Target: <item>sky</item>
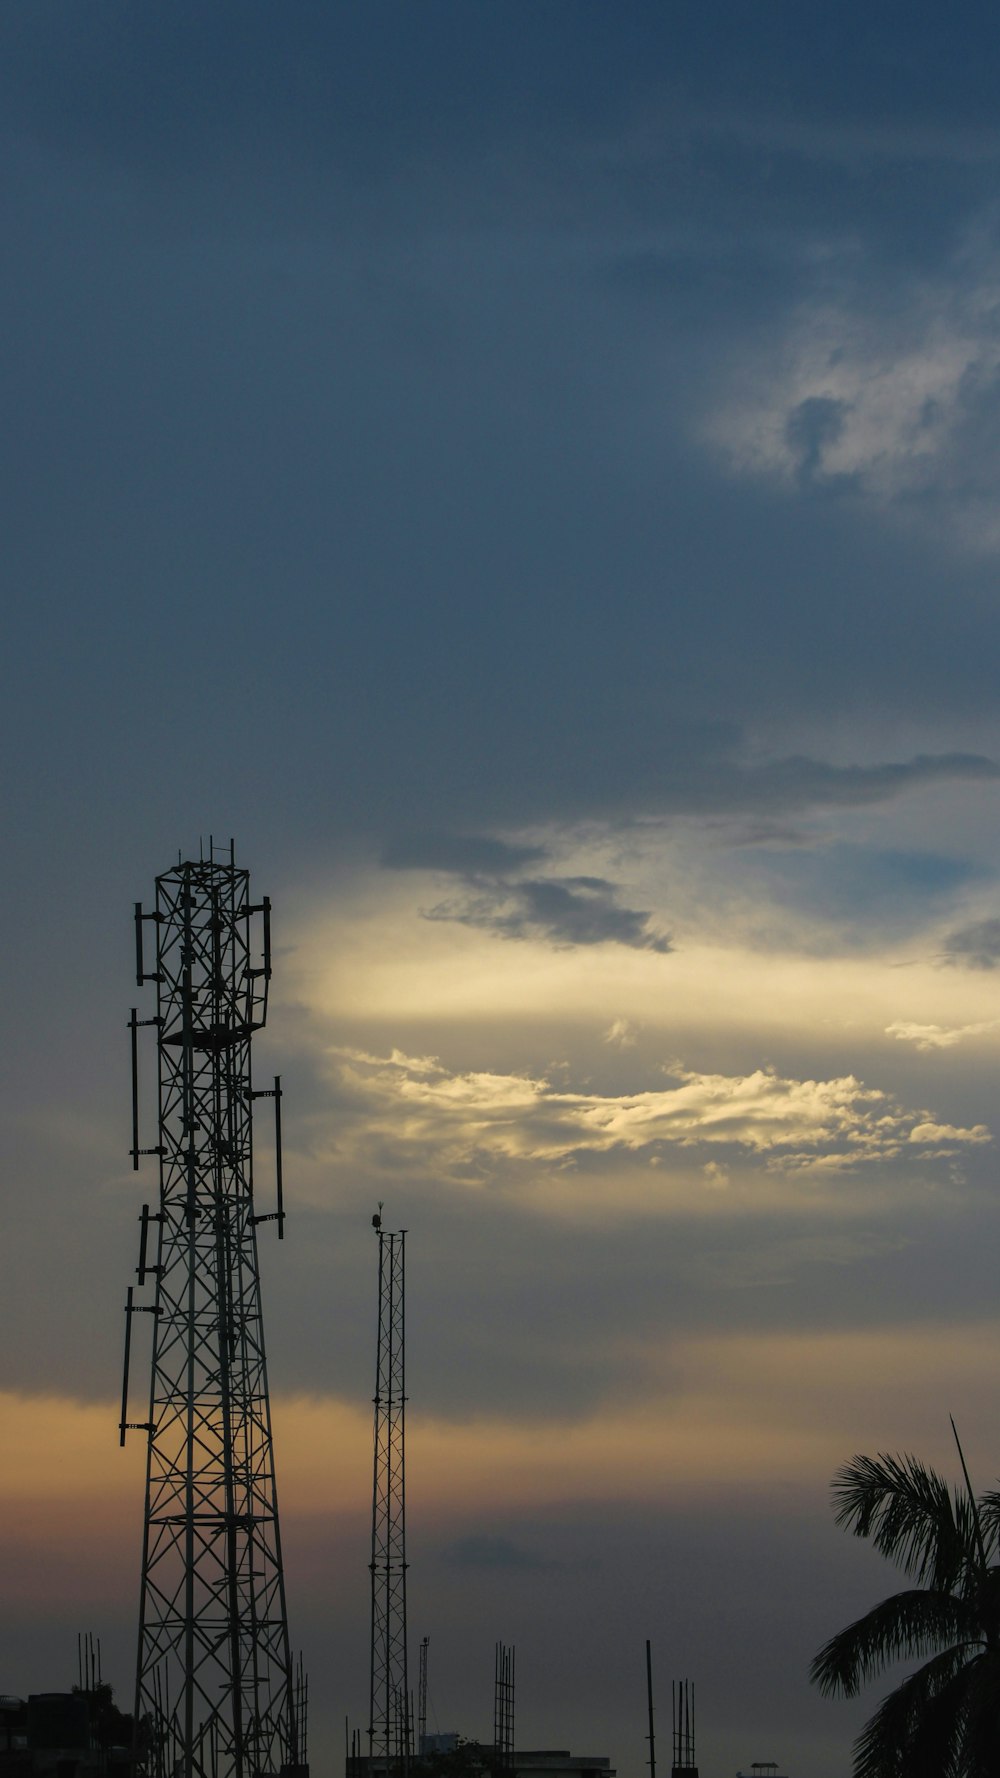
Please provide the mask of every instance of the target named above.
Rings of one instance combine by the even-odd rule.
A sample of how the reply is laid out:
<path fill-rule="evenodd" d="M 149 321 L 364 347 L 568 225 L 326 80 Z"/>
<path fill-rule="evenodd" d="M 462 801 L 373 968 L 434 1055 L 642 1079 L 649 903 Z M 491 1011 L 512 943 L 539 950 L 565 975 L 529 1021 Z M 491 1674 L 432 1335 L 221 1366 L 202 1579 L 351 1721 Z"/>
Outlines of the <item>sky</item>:
<path fill-rule="evenodd" d="M 328 1774 L 366 1713 L 376 1205 L 406 1236 L 410 1653 L 429 1635 L 430 1726 L 490 1738 L 494 1642 L 517 1646 L 516 1742 L 607 1754 L 624 1778 L 642 1778 L 647 1637 L 664 1733 L 672 1678 L 695 1682 L 699 1766 L 711 1778 L 772 1758 L 793 1778 L 844 1778 L 866 1705 L 823 1700 L 807 1684 L 814 1651 L 896 1584 L 891 1570 L 832 1523 L 829 1480 L 856 1453 L 914 1451 L 957 1480 L 951 1414 L 979 1488 L 1000 1472 L 995 1078 L 1000 1031 L 1000 736 L 997 710 L 1000 429 L 1000 46 L 985 8 L 952 6 L 442 0 L 144 7 L 35 0 L 0 11 L 3 700 L 5 825 L 0 1343 L 0 1692 L 57 1689 L 75 1679 L 77 1630 L 93 1630 L 120 1700 L 132 1689 L 142 1508 L 141 1440 L 117 1447 L 123 1306 L 152 1175 L 131 1173 L 127 1020 L 135 992 L 132 906 L 175 859 L 229 836 L 275 910 L 272 1012 L 254 1066 L 283 1076 L 287 1240 L 263 1239 L 263 1284 L 291 1633 L 311 1675 L 312 1769 Z"/>

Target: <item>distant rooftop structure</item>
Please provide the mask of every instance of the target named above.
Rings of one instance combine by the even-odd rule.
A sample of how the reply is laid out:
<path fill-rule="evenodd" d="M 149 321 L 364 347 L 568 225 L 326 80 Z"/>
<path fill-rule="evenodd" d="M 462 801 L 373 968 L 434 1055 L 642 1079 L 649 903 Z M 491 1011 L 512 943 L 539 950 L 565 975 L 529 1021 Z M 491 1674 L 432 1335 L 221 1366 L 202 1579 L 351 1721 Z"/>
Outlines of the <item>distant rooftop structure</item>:
<path fill-rule="evenodd" d="M 128 1778 L 131 1771 L 132 1718 L 116 1710 L 111 1687 L 102 1684 L 86 1689 L 75 1688 L 70 1692 L 31 1693 L 25 1700 L 13 1694 L 0 1693 L 0 1778 Z"/>
<path fill-rule="evenodd" d="M 509 1767 L 504 1767 L 505 1778 L 618 1778 L 608 1756 L 576 1755 L 565 1749 L 525 1749 L 513 1751 Z M 490 1773 L 497 1769 L 500 1750 L 487 1743 L 464 1742 L 460 1736 L 425 1736 L 425 1753 L 457 1754 L 467 1750 L 469 1775 Z M 393 1769 L 398 1771 L 398 1762 L 386 1763 L 384 1756 L 367 1757 L 359 1754 L 348 1759 L 345 1778 L 392 1778 Z M 430 1744 L 436 1741 L 451 1744 L 434 1748 Z M 413 1761 L 413 1767 L 419 1770 L 419 1761 Z M 759 1778 L 769 1778 L 763 1772 Z"/>
<path fill-rule="evenodd" d="M 750 1764 L 749 1772 L 738 1771 L 735 1778 L 784 1778 L 784 1775 L 779 1773 L 778 1761 L 755 1761 Z"/>
<path fill-rule="evenodd" d="M 617 1778 L 608 1756 L 584 1755 L 573 1755 L 567 1750 L 520 1750 L 513 1753 L 513 1772 L 523 1776 L 532 1773 L 585 1774 L 602 1775 L 602 1778 Z"/>

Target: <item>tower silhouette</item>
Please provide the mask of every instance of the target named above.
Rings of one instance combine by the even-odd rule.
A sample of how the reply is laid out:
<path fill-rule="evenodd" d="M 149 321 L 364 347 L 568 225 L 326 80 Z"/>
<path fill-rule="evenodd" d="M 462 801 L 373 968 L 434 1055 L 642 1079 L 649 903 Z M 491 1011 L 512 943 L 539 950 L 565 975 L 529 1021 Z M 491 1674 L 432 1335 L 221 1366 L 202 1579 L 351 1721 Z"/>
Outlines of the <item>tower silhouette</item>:
<path fill-rule="evenodd" d="M 133 1161 L 152 1154 L 159 1166 L 159 1207 L 142 1209 L 138 1285 L 155 1278 L 149 1414 L 145 1422 L 127 1420 L 131 1316 L 142 1308 L 128 1291 L 120 1442 L 131 1426 L 147 1433 L 147 1466 L 135 1705 L 137 1769 L 149 1778 L 255 1778 L 300 1766 L 300 1751 L 282 1566 L 258 1266 L 257 1224 L 274 1219 L 284 1235 L 280 1153 L 280 1084 L 255 1092 L 251 1075 L 251 1038 L 265 1024 L 270 968 L 270 902 L 251 903 L 248 870 L 236 867 L 232 844 L 223 863 L 210 843 L 208 859 L 183 862 L 157 877 L 154 911 L 136 906 L 137 981 L 156 983 L 156 1015 L 141 1021 L 132 1011 Z M 262 1215 L 254 1207 L 253 1106 L 263 1096 L 274 1099 L 278 1209 Z M 158 1073 L 158 1131 L 155 1146 L 139 1148 L 138 1030 L 155 1029 Z M 155 966 L 147 972 L 144 961 L 144 926 L 155 933 Z M 155 1237 L 156 1263 L 148 1261 L 151 1227 Z"/>
<path fill-rule="evenodd" d="M 494 1743 L 493 1772 L 494 1778 L 510 1778 L 514 1763 L 515 1653 L 514 1647 L 498 1642 L 495 1647 L 494 1712 Z"/>
<path fill-rule="evenodd" d="M 698 1768 L 695 1762 L 694 1715 L 694 1687 L 692 1682 L 685 1679 L 672 1683 L 673 1751 L 671 1773 L 671 1778 L 698 1778 Z"/>
<path fill-rule="evenodd" d="M 374 1399 L 374 1446 L 371 1575 L 371 1620 L 369 1756 L 381 1765 L 405 1773 L 409 1766 L 412 1740 L 407 1655 L 405 1510 L 404 1264 L 406 1231 L 386 1232 L 379 1213 L 372 1220 L 378 1236 L 379 1270 L 376 1392 Z"/>

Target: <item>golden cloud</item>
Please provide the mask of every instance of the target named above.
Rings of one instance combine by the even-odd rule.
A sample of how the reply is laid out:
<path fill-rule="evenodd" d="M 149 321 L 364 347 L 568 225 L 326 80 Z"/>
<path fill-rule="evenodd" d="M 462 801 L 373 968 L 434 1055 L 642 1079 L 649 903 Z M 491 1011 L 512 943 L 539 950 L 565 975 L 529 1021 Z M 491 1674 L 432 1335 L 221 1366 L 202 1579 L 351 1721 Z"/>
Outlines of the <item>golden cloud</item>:
<path fill-rule="evenodd" d="M 825 1157 L 843 1166 L 888 1160 L 922 1143 L 951 1151 L 992 1139 L 984 1124 L 968 1128 L 938 1123 L 927 1110 L 906 1110 L 884 1091 L 868 1087 L 852 1075 L 826 1080 L 795 1080 L 761 1068 L 743 1076 L 693 1071 L 675 1063 L 668 1072 L 676 1083 L 657 1090 L 617 1095 L 567 1091 L 543 1077 L 483 1071 L 452 1072 L 431 1056 L 408 1057 L 397 1048 L 385 1056 L 343 1047 L 332 1051 L 364 1140 L 405 1149 L 410 1166 L 422 1154 L 436 1168 L 458 1172 L 484 1160 L 559 1165 L 578 1158 L 619 1152 L 646 1158 L 665 1148 L 728 1145 L 765 1159 L 770 1166 L 795 1168 Z"/>
<path fill-rule="evenodd" d="M 932 1023 L 921 1023 L 914 1021 L 895 1021 L 886 1028 L 886 1033 L 900 1041 L 913 1043 L 920 1051 L 951 1048 L 969 1038 L 993 1034 L 1000 1029 L 1000 1020 L 992 1019 L 958 1026 L 947 1027 Z"/>

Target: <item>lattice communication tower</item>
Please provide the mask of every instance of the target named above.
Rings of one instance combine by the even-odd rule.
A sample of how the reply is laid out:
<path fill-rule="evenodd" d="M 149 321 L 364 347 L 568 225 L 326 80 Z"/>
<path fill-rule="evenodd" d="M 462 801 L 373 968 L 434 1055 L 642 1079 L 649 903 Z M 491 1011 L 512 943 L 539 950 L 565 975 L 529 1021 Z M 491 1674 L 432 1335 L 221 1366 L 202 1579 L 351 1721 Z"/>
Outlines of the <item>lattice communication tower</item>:
<path fill-rule="evenodd" d="M 374 1449 L 371 1571 L 371 1623 L 369 1757 L 399 1771 L 408 1772 L 412 1745 L 412 1714 L 408 1686 L 406 1605 L 404 1287 L 405 1230 L 390 1233 L 382 1229 L 380 1213 L 374 1217 L 379 1257 L 377 1370 L 374 1403 Z"/>
<path fill-rule="evenodd" d="M 151 1154 L 159 1165 L 159 1207 L 142 1209 L 138 1285 L 155 1278 L 155 1301 L 146 1308 L 128 1295 L 120 1442 L 129 1428 L 146 1431 L 148 1447 L 135 1709 L 137 1770 L 147 1778 L 250 1778 L 305 1769 L 296 1706 L 304 1703 L 302 1680 L 296 1686 L 290 1656 L 275 1481 L 258 1264 L 257 1224 L 273 1220 L 284 1236 L 280 1151 L 280 1079 L 261 1092 L 251 1085 L 251 1038 L 265 1024 L 270 968 L 270 902 L 251 903 L 249 871 L 236 867 L 233 846 L 221 863 L 210 844 L 208 859 L 181 862 L 157 878 L 154 911 L 135 906 L 137 981 L 156 983 L 156 1014 L 141 1021 L 132 1011 L 133 1162 Z M 262 1215 L 254 1208 L 253 1107 L 262 1096 L 274 1099 L 277 1208 Z M 145 1308 L 153 1320 L 149 1418 L 141 1423 L 127 1419 L 131 1316 Z M 158 1066 L 158 1136 L 153 1148 L 139 1148 L 138 1038 L 141 1026 L 155 1029 Z M 155 967 L 146 970 L 143 939 L 147 923 L 155 935 Z M 148 1261 L 151 1228 L 155 1235 L 156 1263 Z"/>

